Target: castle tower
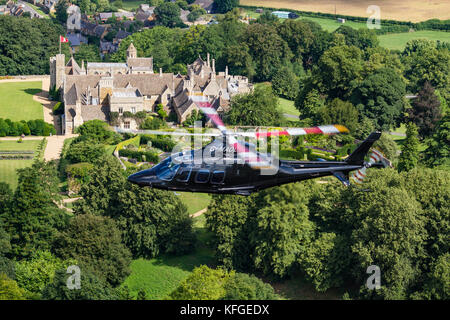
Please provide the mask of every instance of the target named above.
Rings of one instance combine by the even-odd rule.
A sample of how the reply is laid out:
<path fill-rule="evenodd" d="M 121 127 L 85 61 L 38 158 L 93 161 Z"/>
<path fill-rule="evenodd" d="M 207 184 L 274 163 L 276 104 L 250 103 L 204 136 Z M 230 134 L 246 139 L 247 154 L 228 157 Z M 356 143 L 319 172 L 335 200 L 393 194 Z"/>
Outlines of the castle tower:
<path fill-rule="evenodd" d="M 112 76 L 105 76 L 100 79 L 98 85 L 98 89 L 99 103 L 102 104 L 106 104 L 108 96 L 112 95 L 114 79 L 113 74 L 110 75 Z"/>
<path fill-rule="evenodd" d="M 133 42 L 131 42 L 130 45 L 127 50 L 127 59 L 133 58 L 137 58 L 137 50 L 133 44 Z"/>
<path fill-rule="evenodd" d="M 65 55 L 63 54 L 58 54 L 54 57 L 50 57 L 50 89 L 54 87 L 56 91 L 57 90 L 62 87 L 65 79 Z"/>

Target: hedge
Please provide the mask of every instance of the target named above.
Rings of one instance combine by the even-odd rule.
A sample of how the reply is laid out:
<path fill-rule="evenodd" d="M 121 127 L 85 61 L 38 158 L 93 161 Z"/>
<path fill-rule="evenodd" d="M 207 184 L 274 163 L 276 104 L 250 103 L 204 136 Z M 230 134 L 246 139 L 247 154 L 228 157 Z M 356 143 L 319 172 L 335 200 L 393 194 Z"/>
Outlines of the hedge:
<path fill-rule="evenodd" d="M 141 144 L 146 144 L 150 141 L 151 142 L 153 147 L 160 149 L 166 152 L 171 152 L 176 145 L 176 143 L 169 137 L 150 135 L 141 135 Z"/>
<path fill-rule="evenodd" d="M 159 162 L 159 158 L 157 154 L 152 152 L 140 151 L 133 150 L 127 149 L 120 149 L 119 151 L 119 155 L 123 157 L 131 158 L 135 159 L 140 162 L 146 161 L 147 162 L 157 163 Z"/>
<path fill-rule="evenodd" d="M 115 149 L 115 153 L 117 151 L 119 151 L 124 148 L 124 146 L 131 144 L 136 145 L 134 146 L 139 147 L 141 139 L 141 137 L 142 136 L 138 135 L 134 137 L 124 141 L 120 142 Z"/>

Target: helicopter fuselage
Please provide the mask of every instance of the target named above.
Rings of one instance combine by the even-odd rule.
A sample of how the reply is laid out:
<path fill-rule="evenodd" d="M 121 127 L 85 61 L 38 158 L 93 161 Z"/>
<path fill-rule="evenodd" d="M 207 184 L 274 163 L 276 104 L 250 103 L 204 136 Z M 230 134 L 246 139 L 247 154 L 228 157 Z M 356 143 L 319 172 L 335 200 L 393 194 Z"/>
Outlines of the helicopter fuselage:
<path fill-rule="evenodd" d="M 203 162 L 199 164 L 192 163 L 179 163 L 170 157 L 150 169 L 144 170 L 129 176 L 128 180 L 140 186 L 146 186 L 165 190 L 209 193 L 228 194 L 249 195 L 254 192 L 267 188 L 293 182 L 333 175 L 340 173 L 348 174 L 349 171 L 360 169 L 364 165 L 350 165 L 343 161 L 295 161 L 279 160 L 277 168 L 272 174 L 262 174 L 262 171 L 251 167 L 248 163 L 240 163 L 239 159 L 229 164 Z"/>

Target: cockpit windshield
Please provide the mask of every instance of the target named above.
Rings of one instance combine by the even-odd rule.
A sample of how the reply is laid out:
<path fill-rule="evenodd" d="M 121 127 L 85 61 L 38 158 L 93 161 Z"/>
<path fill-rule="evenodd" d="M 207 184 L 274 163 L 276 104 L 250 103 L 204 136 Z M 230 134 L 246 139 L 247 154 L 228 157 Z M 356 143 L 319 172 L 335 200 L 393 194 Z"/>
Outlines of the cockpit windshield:
<path fill-rule="evenodd" d="M 180 164 L 174 163 L 170 157 L 169 158 L 160 163 L 155 169 L 157 177 L 162 180 L 169 181 L 171 181 L 175 175 L 180 166 Z"/>

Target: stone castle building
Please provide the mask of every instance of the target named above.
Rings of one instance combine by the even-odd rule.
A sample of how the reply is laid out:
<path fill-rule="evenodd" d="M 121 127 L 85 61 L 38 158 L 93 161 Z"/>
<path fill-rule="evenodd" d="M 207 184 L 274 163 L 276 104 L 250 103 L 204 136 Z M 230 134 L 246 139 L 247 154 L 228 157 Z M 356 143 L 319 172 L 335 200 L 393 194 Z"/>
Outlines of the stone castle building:
<path fill-rule="evenodd" d="M 215 109 L 220 113 L 226 111 L 231 97 L 236 94 L 249 92 L 254 88 L 245 76 L 233 76 L 228 74 L 228 68 L 223 72 L 215 73 L 215 59 L 210 60 L 209 53 L 206 61 L 199 58 L 187 67 L 188 75 L 183 75 L 163 72 L 153 73 L 153 58 L 139 58 L 132 42 L 127 51 L 127 63 L 86 63 L 82 62 L 81 66 L 72 58 L 65 65 L 65 55 L 59 54 L 50 58 L 50 88 L 61 89 L 61 97 L 65 107 L 62 119 L 63 134 L 73 132 L 73 129 L 89 120 L 98 119 L 109 122 L 111 113 L 119 116 L 116 124 L 122 128 L 137 129 L 138 125 L 133 117 L 126 117 L 129 113 L 134 114 L 140 111 L 153 112 L 158 104 L 162 104 L 167 113 L 175 112 L 179 123 L 183 122 L 193 111 L 198 109 L 188 96 L 192 93 L 202 93 L 208 96 Z"/>

